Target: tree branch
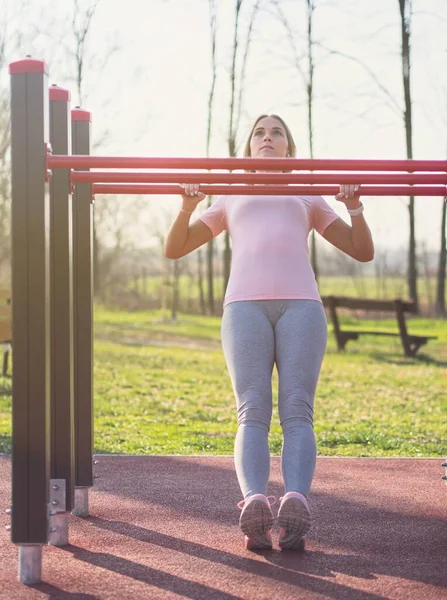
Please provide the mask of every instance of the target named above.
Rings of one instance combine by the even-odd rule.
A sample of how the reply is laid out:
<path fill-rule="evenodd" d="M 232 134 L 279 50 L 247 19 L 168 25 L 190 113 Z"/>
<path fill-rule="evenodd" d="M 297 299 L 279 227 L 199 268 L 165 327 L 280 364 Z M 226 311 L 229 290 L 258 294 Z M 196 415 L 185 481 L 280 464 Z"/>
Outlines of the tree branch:
<path fill-rule="evenodd" d="M 331 55 L 339 56 L 345 58 L 354 62 L 363 68 L 372 78 L 379 88 L 390 101 L 390 106 L 394 111 L 397 110 L 399 116 L 403 118 L 403 111 L 402 109 L 390 93 L 387 88 L 383 85 L 375 74 L 370 67 L 369 67 L 362 61 L 356 57 L 350 55 L 340 51 L 333 50 L 322 44 L 318 42 L 315 42 L 316 45 L 325 50 Z"/>

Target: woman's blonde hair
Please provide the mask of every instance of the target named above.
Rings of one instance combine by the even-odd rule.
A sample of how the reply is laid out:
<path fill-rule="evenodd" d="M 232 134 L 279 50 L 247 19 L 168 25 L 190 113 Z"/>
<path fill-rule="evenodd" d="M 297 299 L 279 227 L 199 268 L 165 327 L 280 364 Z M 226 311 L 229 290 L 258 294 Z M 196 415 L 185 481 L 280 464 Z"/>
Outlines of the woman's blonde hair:
<path fill-rule="evenodd" d="M 268 117 L 273 118 L 277 120 L 281 123 L 285 130 L 287 138 L 288 144 L 288 154 L 291 158 L 296 156 L 296 146 L 291 132 L 289 128 L 283 119 L 279 116 L 275 114 L 263 114 L 257 118 L 252 127 L 245 146 L 243 156 L 246 157 L 251 157 L 250 143 L 254 131 L 256 127 L 260 120 Z"/>

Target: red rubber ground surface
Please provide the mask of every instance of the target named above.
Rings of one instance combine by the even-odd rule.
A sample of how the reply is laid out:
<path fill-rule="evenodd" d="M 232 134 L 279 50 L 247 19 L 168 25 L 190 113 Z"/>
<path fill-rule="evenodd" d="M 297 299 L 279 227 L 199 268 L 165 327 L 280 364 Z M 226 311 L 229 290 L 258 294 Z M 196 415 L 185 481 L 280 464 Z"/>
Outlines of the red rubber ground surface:
<path fill-rule="evenodd" d="M 70 545 L 64 548 L 46 546 L 43 550 L 43 583 L 26 587 L 17 581 L 17 547 L 11 543 L 4 527 L 10 521 L 4 510 L 10 505 L 10 458 L 2 456 L 0 462 L 0 598 L 5 599 L 165 599 L 184 598 L 214 600 L 238 599 L 257 600 L 337 599 L 362 600 L 394 599 L 429 600 L 447 598 L 447 487 L 441 480 L 443 459 L 319 458 L 310 500 L 314 521 L 304 553 L 272 551 L 255 553 L 244 550 L 238 524 L 237 501 L 241 499 L 231 457 L 131 456 L 100 456 L 98 470 L 100 477 L 90 495 L 90 517 L 83 519 L 70 516 Z M 272 459 L 269 494 L 283 495 L 278 459 Z"/>

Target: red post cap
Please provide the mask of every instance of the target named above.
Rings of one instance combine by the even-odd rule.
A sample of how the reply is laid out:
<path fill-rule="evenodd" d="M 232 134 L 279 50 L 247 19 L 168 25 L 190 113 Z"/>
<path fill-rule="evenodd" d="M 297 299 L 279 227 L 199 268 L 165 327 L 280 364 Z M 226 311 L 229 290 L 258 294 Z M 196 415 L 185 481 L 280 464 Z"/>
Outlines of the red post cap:
<path fill-rule="evenodd" d="M 9 64 L 9 74 L 36 73 L 43 73 L 48 74 L 48 67 L 44 60 L 40 60 L 34 59 L 30 57 L 25 57 L 27 58 L 17 61 L 13 62 Z"/>
<path fill-rule="evenodd" d="M 91 114 L 90 112 L 80 108 L 81 107 L 75 107 L 77 108 L 71 110 L 71 117 L 72 121 L 87 121 L 91 122 L 92 121 Z"/>
<path fill-rule="evenodd" d="M 70 91 L 64 88 L 60 87 L 53 83 L 49 90 L 49 95 L 50 101 L 61 101 L 70 102 L 71 96 Z"/>

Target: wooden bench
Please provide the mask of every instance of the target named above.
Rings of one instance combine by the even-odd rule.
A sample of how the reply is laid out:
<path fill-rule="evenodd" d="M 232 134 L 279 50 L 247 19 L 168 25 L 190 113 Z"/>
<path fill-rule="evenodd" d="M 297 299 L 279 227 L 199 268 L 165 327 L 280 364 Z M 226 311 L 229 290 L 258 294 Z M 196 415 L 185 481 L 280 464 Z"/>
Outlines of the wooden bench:
<path fill-rule="evenodd" d="M 3 376 L 6 376 L 8 371 L 8 360 L 11 349 L 12 339 L 11 307 L 10 292 L 0 288 L 0 344 L 4 344 L 3 355 L 3 361 L 2 372 Z"/>
<path fill-rule="evenodd" d="M 391 336 L 400 337 L 402 344 L 405 356 L 414 356 L 420 347 L 431 339 L 436 339 L 436 336 L 430 336 L 410 335 L 408 332 L 405 317 L 405 313 L 416 313 L 416 306 L 414 302 L 399 299 L 389 300 L 381 300 L 346 297 L 327 296 L 322 298 L 323 305 L 328 308 L 333 325 L 334 332 L 336 339 L 338 350 L 343 350 L 349 340 L 357 340 L 360 335 L 370 335 Z M 374 311 L 386 311 L 395 312 L 399 330 L 398 332 L 387 332 L 364 330 L 342 330 L 340 324 L 337 313 L 337 308 L 345 308 L 357 310 Z"/>

